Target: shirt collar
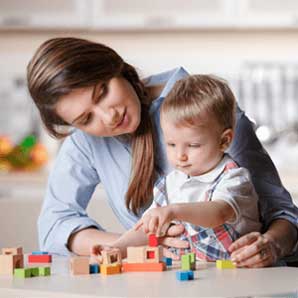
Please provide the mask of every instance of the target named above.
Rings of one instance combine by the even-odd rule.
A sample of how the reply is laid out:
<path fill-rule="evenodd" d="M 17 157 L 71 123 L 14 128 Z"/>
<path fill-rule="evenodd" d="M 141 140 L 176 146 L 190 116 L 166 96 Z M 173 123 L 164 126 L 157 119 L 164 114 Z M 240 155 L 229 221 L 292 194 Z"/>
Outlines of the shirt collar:
<path fill-rule="evenodd" d="M 178 170 L 174 170 L 174 174 L 177 179 L 178 185 L 176 186 L 182 186 L 185 182 L 190 181 L 197 181 L 201 183 L 213 183 L 223 172 L 227 163 L 228 163 L 230 159 L 226 154 L 224 157 L 216 167 L 212 170 L 202 175 L 188 177 L 186 174 Z"/>
<path fill-rule="evenodd" d="M 157 107 L 160 105 L 160 101 L 165 97 L 166 97 L 177 81 L 184 78 L 189 75 L 187 71 L 182 67 L 178 67 L 169 71 L 154 75 L 150 77 L 145 80 L 145 85 L 147 86 L 151 86 L 164 84 L 164 87 L 161 93 L 158 98 L 155 99 L 152 103 L 150 108 L 151 112 Z"/>

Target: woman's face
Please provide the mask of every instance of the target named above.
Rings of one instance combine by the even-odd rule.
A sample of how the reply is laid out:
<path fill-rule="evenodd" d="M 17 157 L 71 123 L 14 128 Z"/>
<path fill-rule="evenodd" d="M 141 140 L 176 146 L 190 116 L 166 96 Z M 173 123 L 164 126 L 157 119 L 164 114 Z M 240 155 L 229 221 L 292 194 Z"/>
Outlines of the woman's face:
<path fill-rule="evenodd" d="M 58 115 L 69 124 L 89 134 L 96 136 L 116 136 L 124 134 L 133 133 L 137 128 L 140 122 L 141 114 L 141 107 L 139 99 L 132 85 L 125 79 L 121 77 L 114 77 L 108 82 L 100 82 L 95 87 L 91 87 L 76 89 L 69 94 L 61 97 L 55 107 Z"/>

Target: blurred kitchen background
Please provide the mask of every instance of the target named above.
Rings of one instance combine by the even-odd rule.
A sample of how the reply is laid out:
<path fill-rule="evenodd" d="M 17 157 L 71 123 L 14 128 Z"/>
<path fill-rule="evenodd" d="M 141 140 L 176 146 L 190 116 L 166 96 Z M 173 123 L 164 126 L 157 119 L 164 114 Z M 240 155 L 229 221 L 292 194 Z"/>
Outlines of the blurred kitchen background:
<path fill-rule="evenodd" d="M 282 180 L 298 205 L 298 41 L 298 0 L 99 0 L 0 0 L 0 154 L 2 141 L 2 150 L 10 153 L 10 163 L 2 159 L 0 174 L 0 246 L 23 245 L 26 251 L 38 249 L 36 226 L 36 222 L 43 198 L 48 174 L 60 144 L 47 136 L 29 97 L 26 86 L 26 65 L 36 49 L 46 39 L 57 36 L 73 36 L 91 39 L 108 45 L 115 49 L 130 63 L 138 67 L 141 77 L 182 66 L 191 73 L 214 73 L 227 79 L 236 95 L 239 103 L 254 123 L 258 135 L 279 169 Z M 90 215 L 100 222 L 106 222 L 105 227 L 113 231 L 122 230 L 106 203 L 104 191 L 99 185 L 88 208 Z M 21 149 L 27 153 L 20 160 L 18 153 Z"/>

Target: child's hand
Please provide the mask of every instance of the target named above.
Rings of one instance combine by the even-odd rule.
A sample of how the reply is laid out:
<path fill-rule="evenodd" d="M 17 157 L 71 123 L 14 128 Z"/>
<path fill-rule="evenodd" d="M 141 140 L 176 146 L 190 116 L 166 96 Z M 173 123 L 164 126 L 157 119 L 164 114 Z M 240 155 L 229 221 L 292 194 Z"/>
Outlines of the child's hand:
<path fill-rule="evenodd" d="M 156 234 L 157 237 L 164 236 L 165 233 L 169 226 L 170 222 L 174 219 L 174 215 L 171 206 L 166 206 L 164 207 L 158 207 L 147 211 L 135 226 L 134 230 L 138 230 L 142 227 L 144 232 L 147 233 L 152 234 Z"/>
<path fill-rule="evenodd" d="M 106 246 L 100 245 L 99 244 L 91 247 L 90 256 L 91 260 L 95 263 L 101 264 L 102 262 L 102 252 L 103 250 L 107 250 L 109 251 L 114 249 L 114 248 L 110 246 Z"/>

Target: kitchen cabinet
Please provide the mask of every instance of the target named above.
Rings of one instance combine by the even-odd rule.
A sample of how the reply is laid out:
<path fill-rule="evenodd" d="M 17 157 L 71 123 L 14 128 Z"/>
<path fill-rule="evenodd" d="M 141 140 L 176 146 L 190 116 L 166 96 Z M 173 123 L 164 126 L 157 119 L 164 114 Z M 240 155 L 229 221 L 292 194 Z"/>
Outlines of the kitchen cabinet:
<path fill-rule="evenodd" d="M 84 1 L 80 0 L 65 0 L 61 1 L 57 0 L 28 0 L 24 1 L 14 0 L 0 0 L 0 26 L 3 28 L 17 28 L 24 29 L 28 28 L 32 29 L 37 28 L 79 28 L 86 27 L 88 22 L 90 19 L 88 15 L 91 11 L 87 4 L 92 2 L 89 0 Z"/>
<path fill-rule="evenodd" d="M 147 30 L 154 29 L 173 29 L 214 27 L 229 26 L 233 25 L 234 4 L 234 0 L 195 0 L 186 2 L 181 0 L 146 0 L 142 1 L 136 0 L 128 0 L 124 1 L 112 0 L 93 0 L 93 28 L 122 29 L 143 29 Z"/>
<path fill-rule="evenodd" d="M 294 28 L 298 26 L 298 0 L 242 0 L 237 2 L 237 27 L 260 28 Z"/>
<path fill-rule="evenodd" d="M 62 1 L 56 0 L 49 1 L 45 0 L 29 0 L 21 2 L 17 0 L 0 0 L 0 29 L 62 29 L 69 28 L 89 31 L 116 30 L 188 30 L 212 29 L 281 28 L 296 28 L 298 24 L 298 2 L 294 0 L 192 0 L 187 1 L 181 0 L 107 0 L 66 0 Z"/>

